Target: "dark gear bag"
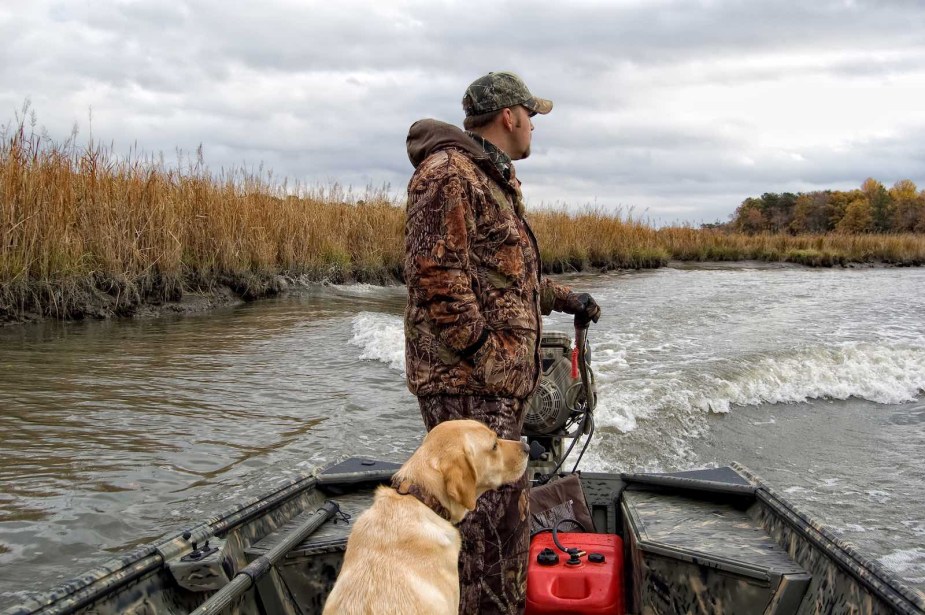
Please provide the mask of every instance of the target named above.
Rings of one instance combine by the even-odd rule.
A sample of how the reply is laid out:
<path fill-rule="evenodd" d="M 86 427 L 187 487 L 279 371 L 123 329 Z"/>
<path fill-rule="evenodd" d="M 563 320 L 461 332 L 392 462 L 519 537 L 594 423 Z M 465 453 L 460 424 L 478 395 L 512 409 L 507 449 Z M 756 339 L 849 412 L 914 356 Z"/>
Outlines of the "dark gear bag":
<path fill-rule="evenodd" d="M 532 527 L 531 533 L 545 528 L 551 529 L 564 519 L 576 520 L 582 527 L 570 522 L 563 522 L 558 526 L 558 530 L 564 532 L 584 531 L 595 532 L 594 524 L 582 489 L 579 473 L 574 473 L 564 477 L 556 479 L 542 486 L 534 487 L 529 490 L 529 504 Z"/>

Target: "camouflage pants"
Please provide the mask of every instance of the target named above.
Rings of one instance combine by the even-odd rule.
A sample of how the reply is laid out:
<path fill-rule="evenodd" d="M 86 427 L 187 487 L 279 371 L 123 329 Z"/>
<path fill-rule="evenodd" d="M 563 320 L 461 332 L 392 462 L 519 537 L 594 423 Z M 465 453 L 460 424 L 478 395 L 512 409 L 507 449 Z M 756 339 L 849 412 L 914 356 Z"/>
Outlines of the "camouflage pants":
<path fill-rule="evenodd" d="M 519 615 L 524 612 L 529 544 L 528 484 L 526 473 L 518 482 L 484 494 L 478 500 L 476 510 L 469 513 L 458 527 L 462 538 L 462 549 L 459 563 L 460 589 L 460 615 Z M 502 438 L 520 440 L 526 402 L 515 399 L 443 395 L 418 398 L 425 425 L 428 431 L 442 421 L 460 419 L 474 419 L 490 427 Z"/>

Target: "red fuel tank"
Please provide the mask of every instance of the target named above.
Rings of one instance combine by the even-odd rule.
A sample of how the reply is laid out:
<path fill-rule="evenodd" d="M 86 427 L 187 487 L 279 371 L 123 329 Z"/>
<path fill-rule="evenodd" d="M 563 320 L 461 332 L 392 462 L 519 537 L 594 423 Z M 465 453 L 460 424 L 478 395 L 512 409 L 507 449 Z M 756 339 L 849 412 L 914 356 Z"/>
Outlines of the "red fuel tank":
<path fill-rule="evenodd" d="M 561 533 L 557 534 L 560 542 L 566 548 L 574 547 L 583 552 L 576 560 L 556 547 L 551 533 L 538 534 L 532 539 L 527 581 L 526 615 L 624 615 L 623 581 L 623 546 L 621 538 L 615 535 L 587 533 Z"/>

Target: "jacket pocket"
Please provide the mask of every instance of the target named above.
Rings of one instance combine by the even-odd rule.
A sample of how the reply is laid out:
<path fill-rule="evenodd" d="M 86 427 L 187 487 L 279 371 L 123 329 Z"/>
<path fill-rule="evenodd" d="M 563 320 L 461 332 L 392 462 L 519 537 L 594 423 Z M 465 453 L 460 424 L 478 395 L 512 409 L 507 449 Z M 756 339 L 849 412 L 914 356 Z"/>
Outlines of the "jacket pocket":
<path fill-rule="evenodd" d="M 518 368 L 523 369 L 523 366 L 518 365 L 519 357 L 517 346 L 512 337 L 512 333 L 505 331 L 492 331 L 481 348 L 477 351 L 473 357 L 474 368 L 473 375 L 476 380 L 484 386 L 485 392 L 491 394 L 506 390 L 517 372 Z"/>
<path fill-rule="evenodd" d="M 521 285 L 524 279 L 525 259 L 523 245 L 524 237 L 513 220 L 501 220 L 484 234 L 485 239 L 482 243 L 480 260 L 484 269 L 485 281 L 492 287 L 502 289 Z"/>

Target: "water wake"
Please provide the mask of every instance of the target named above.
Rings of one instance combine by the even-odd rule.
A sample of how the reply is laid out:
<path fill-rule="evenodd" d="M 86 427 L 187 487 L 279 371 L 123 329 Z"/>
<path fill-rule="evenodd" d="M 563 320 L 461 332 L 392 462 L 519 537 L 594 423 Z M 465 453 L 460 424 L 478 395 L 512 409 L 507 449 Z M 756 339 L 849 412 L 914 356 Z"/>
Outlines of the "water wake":
<path fill-rule="evenodd" d="M 892 552 L 880 558 L 880 562 L 900 575 L 906 578 L 909 582 L 920 584 L 925 582 L 925 549 L 917 548 L 903 549 Z"/>
<path fill-rule="evenodd" d="M 635 375 L 632 366 L 623 374 L 608 370 L 609 365 L 598 366 L 599 408 L 599 423 L 614 427 L 624 432 L 634 429 L 639 419 L 668 415 L 680 416 L 707 412 L 726 413 L 736 406 L 806 402 L 813 399 L 840 399 L 858 398 L 882 404 L 897 404 L 914 400 L 925 390 L 925 350 L 911 347 L 877 345 L 869 343 L 845 343 L 838 346 L 810 348 L 778 354 L 699 363 L 686 361 L 674 369 L 668 366 L 658 370 Z"/>
<path fill-rule="evenodd" d="M 737 406 L 804 402 L 813 399 L 846 399 L 854 397 L 882 404 L 898 404 L 916 399 L 925 389 L 925 350 L 908 346 L 851 342 L 828 347 L 813 347 L 767 355 L 706 361 L 679 357 L 674 366 L 665 363 L 656 369 L 638 369 L 628 362 L 626 354 L 593 348 L 595 373 L 599 390 L 598 423 L 625 432 L 635 429 L 640 419 L 708 413 L 727 413 Z M 398 372 L 404 373 L 404 336 L 401 316 L 363 311 L 353 318 L 351 343 L 360 349 L 359 359 L 380 361 Z"/>
<path fill-rule="evenodd" d="M 380 361 L 391 368 L 404 374 L 404 332 L 402 318 L 393 315 L 371 312 L 362 312 L 353 318 L 352 323 L 353 336 L 349 342 L 361 349 L 359 359 Z"/>

